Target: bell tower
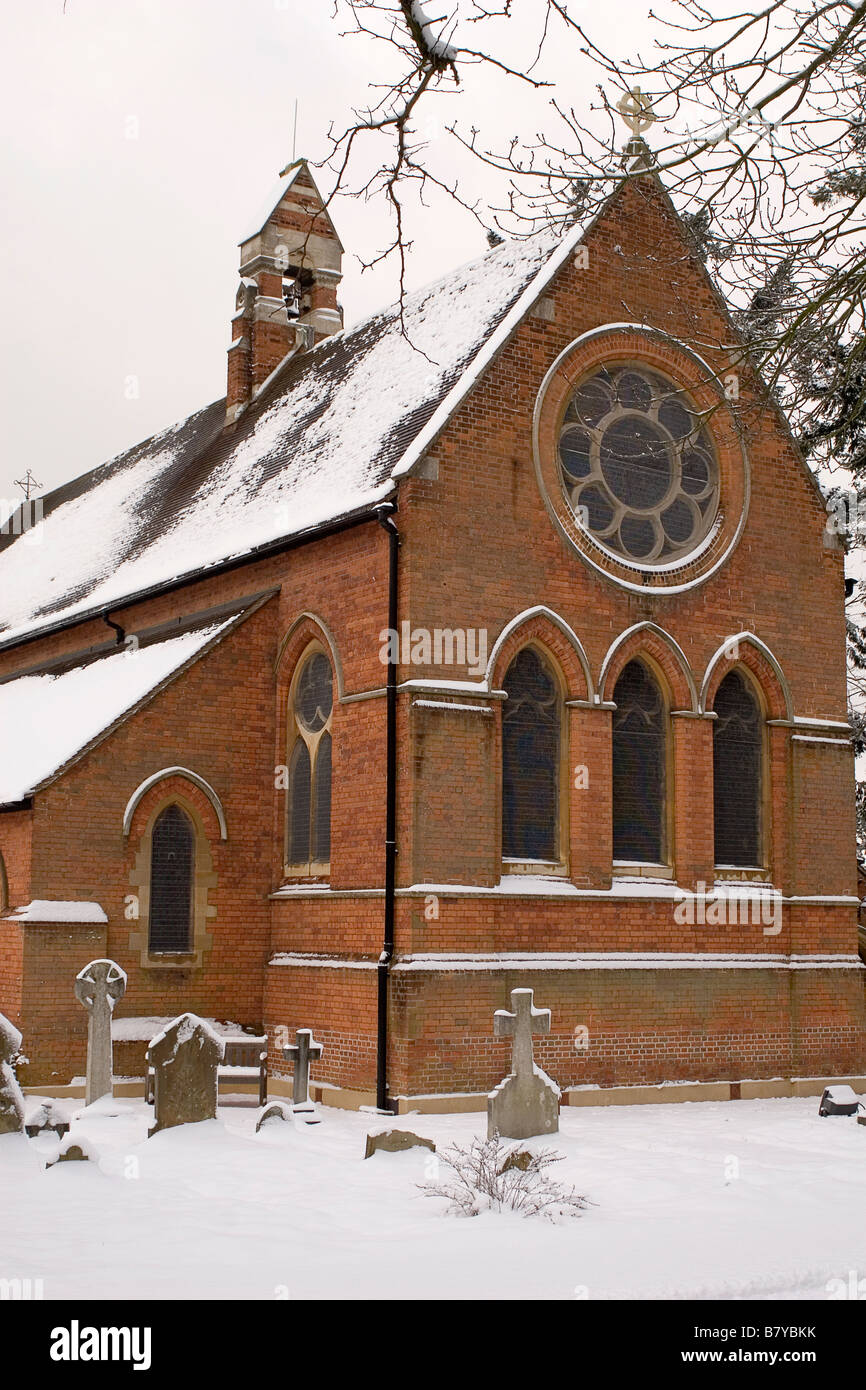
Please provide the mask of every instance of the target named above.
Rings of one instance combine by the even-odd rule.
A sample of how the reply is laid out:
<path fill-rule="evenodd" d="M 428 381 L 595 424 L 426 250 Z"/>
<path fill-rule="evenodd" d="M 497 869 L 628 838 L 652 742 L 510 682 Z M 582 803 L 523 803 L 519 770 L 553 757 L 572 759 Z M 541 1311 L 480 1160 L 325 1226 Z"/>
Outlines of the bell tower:
<path fill-rule="evenodd" d="M 232 341 L 228 351 L 227 423 L 232 423 L 255 397 L 265 381 L 290 352 L 305 351 L 344 326 L 336 295 L 340 280 L 343 248 L 305 158 L 300 158 L 281 171 L 279 187 L 271 194 L 262 217 L 240 243 L 240 278 L 232 327 Z"/>

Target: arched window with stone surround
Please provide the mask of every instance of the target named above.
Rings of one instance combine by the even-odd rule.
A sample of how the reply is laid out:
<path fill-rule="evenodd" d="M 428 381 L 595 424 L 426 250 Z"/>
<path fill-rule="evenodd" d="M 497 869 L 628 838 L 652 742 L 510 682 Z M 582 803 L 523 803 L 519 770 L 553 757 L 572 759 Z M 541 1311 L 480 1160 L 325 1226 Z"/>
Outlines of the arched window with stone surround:
<path fill-rule="evenodd" d="M 301 659 L 290 689 L 287 720 L 288 774 L 285 846 L 287 873 L 319 875 L 330 871 L 333 681 L 331 665 L 324 653 L 316 647 Z"/>
<path fill-rule="evenodd" d="M 616 681 L 613 698 L 616 709 L 613 716 L 613 856 L 615 861 L 630 863 L 664 864 L 666 860 L 667 729 L 668 713 L 661 687 L 649 667 L 640 660 L 631 660 Z"/>
<path fill-rule="evenodd" d="M 172 803 L 159 812 L 152 831 L 148 932 L 148 948 L 150 953 L 189 953 L 192 947 L 193 899 L 195 867 L 195 830 L 189 817 L 179 805 Z"/>
<path fill-rule="evenodd" d="M 559 802 L 562 702 L 557 680 L 547 661 L 537 649 L 530 646 L 522 649 L 511 662 L 504 679 L 507 696 L 503 709 L 502 730 L 502 827 L 503 859 L 509 861 L 558 863 L 560 859 Z"/>
<path fill-rule="evenodd" d="M 714 702 L 713 741 L 713 789 L 715 862 L 718 866 L 743 868 L 762 867 L 763 717 L 760 703 L 749 679 L 738 668 L 729 672 L 720 683 Z"/>

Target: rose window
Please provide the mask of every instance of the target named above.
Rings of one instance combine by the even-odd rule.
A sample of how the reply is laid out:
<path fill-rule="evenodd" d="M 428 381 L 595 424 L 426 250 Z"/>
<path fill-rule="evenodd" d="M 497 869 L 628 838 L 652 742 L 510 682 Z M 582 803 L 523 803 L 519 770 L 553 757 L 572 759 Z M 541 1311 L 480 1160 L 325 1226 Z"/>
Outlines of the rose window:
<path fill-rule="evenodd" d="M 638 564 L 661 564 L 678 559 L 694 549 L 708 533 L 716 516 L 719 490 L 717 464 L 712 442 L 697 410 L 685 393 L 658 373 L 642 366 L 604 367 L 585 380 L 572 395 L 564 416 L 559 437 L 559 461 L 564 489 L 580 525 L 606 548 Z"/>

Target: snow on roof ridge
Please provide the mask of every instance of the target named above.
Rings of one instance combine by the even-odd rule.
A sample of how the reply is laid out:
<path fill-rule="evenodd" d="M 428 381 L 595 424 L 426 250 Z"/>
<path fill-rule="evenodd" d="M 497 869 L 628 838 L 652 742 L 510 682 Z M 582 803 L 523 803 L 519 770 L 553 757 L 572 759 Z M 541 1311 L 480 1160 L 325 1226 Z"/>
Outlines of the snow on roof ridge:
<path fill-rule="evenodd" d="M 137 450 L 164 442 L 170 436 L 177 433 L 195 419 L 224 401 L 226 397 L 218 397 L 132 444 L 90 468 L 60 483 L 42 498 L 43 504 L 56 492 L 113 465 L 121 463 Z M 279 372 L 293 361 L 306 363 L 340 339 L 344 340 L 372 325 L 378 320 L 392 319 L 399 310 L 401 300 L 397 299 L 368 314 L 363 318 L 323 338 L 300 357 L 292 350 L 283 358 L 260 389 L 259 394 L 250 404 L 264 403 L 265 392 L 264 387 L 277 382 Z M 414 302 L 421 303 L 439 289 L 445 289 L 461 271 L 480 266 L 489 259 L 514 248 L 529 246 L 537 237 L 550 236 L 555 226 L 546 226 L 521 239 L 507 240 L 477 256 L 469 258 L 433 280 L 407 292 L 404 303 L 408 306 Z M 297 160 L 297 166 L 306 161 Z"/>

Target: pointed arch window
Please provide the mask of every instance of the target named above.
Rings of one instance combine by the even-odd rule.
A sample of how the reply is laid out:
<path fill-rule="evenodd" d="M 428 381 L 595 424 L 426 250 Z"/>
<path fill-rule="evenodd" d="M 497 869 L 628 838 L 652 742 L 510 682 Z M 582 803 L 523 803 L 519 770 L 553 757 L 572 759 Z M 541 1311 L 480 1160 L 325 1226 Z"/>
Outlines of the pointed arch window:
<path fill-rule="evenodd" d="M 288 727 L 289 742 L 286 829 L 286 870 L 296 874 L 320 875 L 329 871 L 331 806 L 333 685 L 331 665 L 324 653 L 318 650 L 307 656 L 300 666 L 290 693 Z"/>
<path fill-rule="evenodd" d="M 627 664 L 616 683 L 613 696 L 616 707 L 613 720 L 613 860 L 661 865 L 665 859 L 667 709 L 660 686 L 647 666 L 642 661 L 634 660 Z"/>
<path fill-rule="evenodd" d="M 502 736 L 502 812 L 503 858 L 507 860 L 559 862 L 559 796 L 562 705 L 557 681 L 547 662 L 535 648 L 528 647 L 520 651 L 509 666 L 504 683 L 507 696 L 503 711 Z"/>
<path fill-rule="evenodd" d="M 192 948 L 193 892 L 195 865 L 195 832 L 191 820 L 179 805 L 173 803 L 165 808 L 156 819 L 152 831 L 148 947 L 151 953 L 189 953 Z"/>
<path fill-rule="evenodd" d="M 760 704 L 749 680 L 738 670 L 731 670 L 720 683 L 713 705 L 717 718 L 713 723 L 714 819 L 715 864 L 729 867 L 761 867 L 763 859 L 761 819 L 763 771 L 763 718 Z"/>

